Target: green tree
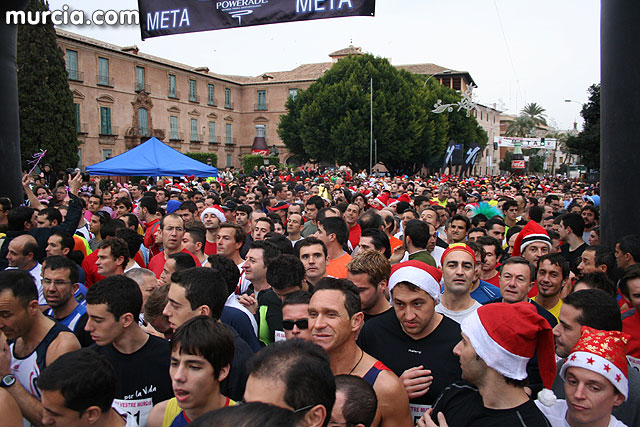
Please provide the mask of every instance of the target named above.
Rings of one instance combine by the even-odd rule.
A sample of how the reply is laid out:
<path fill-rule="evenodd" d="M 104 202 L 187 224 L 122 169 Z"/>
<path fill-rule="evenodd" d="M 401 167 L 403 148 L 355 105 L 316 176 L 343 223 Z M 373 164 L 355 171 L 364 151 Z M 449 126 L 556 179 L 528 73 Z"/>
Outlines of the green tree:
<path fill-rule="evenodd" d="M 544 172 L 544 150 L 536 149 L 523 149 L 523 155 L 529 157 L 529 160 L 527 162 L 527 169 L 529 172 L 540 173 Z"/>
<path fill-rule="evenodd" d="M 589 101 L 583 105 L 581 112 L 584 122 L 582 131 L 575 136 L 570 136 L 567 138 L 566 145 L 570 153 L 579 155 L 583 164 L 589 169 L 599 169 L 600 165 L 600 84 L 594 84 L 588 88 L 589 97 Z"/>
<path fill-rule="evenodd" d="M 530 103 L 525 105 L 525 107 L 521 110 L 521 114 L 530 118 L 535 126 L 546 126 L 547 124 L 546 118 L 544 112 L 547 111 L 536 103 Z"/>
<path fill-rule="evenodd" d="M 505 171 L 510 172 L 511 170 L 511 163 L 513 156 L 513 152 L 511 151 L 506 151 L 504 158 L 499 163 L 499 168 L 501 171 Z"/>
<path fill-rule="evenodd" d="M 523 137 L 529 137 L 532 133 L 535 127 L 534 121 L 527 115 L 522 114 L 517 116 L 513 121 L 509 122 L 507 129 L 505 133 L 506 136 Z"/>
<path fill-rule="evenodd" d="M 357 169 L 368 168 L 370 148 L 370 79 L 373 79 L 373 135 L 377 142 L 379 162 L 383 163 L 392 172 L 412 172 L 430 160 L 441 156 L 450 137 L 466 145 L 473 141 L 486 145 L 487 137 L 473 117 L 467 117 L 465 113 L 456 111 L 437 114 L 430 111 L 439 98 L 445 103 L 456 103 L 461 99 L 458 93 L 435 82 L 425 85 L 423 76 L 417 76 L 394 67 L 385 59 L 368 55 L 357 55 L 340 60 L 318 80 L 287 103 L 288 114 L 281 117 L 278 132 L 288 149 L 303 160 L 326 161 L 332 163 L 347 164 Z"/>
<path fill-rule="evenodd" d="M 19 108 L 20 120 L 20 138 L 23 167 L 28 168 L 26 161 L 35 153 L 42 149 L 47 149 L 45 161 L 51 164 L 58 170 L 76 166 L 78 162 L 78 143 L 74 101 L 68 83 L 64 57 L 56 42 L 56 35 L 52 22 L 47 24 L 33 25 L 20 25 L 18 30 L 17 51 Z M 48 11 L 48 6 L 41 0 L 30 0 L 26 11 Z"/>

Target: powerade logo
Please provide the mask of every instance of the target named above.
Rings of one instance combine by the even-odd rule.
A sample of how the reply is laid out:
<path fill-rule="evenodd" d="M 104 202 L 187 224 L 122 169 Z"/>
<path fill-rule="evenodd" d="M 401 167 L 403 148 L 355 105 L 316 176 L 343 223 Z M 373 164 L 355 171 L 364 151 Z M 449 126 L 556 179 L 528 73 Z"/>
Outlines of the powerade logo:
<path fill-rule="evenodd" d="M 225 0 L 216 2 L 216 9 L 230 14 L 234 19 L 238 19 L 238 25 L 242 25 L 242 16 L 248 15 L 253 13 L 253 9 L 259 8 L 268 3 L 268 0 Z"/>

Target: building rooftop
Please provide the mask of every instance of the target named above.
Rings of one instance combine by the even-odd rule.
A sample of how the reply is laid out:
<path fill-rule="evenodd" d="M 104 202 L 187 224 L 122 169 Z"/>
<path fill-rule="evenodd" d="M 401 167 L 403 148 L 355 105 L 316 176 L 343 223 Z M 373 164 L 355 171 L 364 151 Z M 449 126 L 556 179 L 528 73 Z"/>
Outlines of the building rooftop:
<path fill-rule="evenodd" d="M 350 55 L 359 55 L 363 54 L 362 49 L 359 47 L 355 47 L 351 44 L 349 47 L 342 49 L 339 50 L 329 54 L 330 57 L 338 59 Z"/>
<path fill-rule="evenodd" d="M 57 37 L 98 47 L 125 55 L 144 59 L 186 71 L 208 76 L 242 85 L 254 85 L 274 83 L 312 81 L 316 80 L 332 67 L 334 62 L 348 55 L 363 54 L 362 49 L 352 45 L 329 54 L 333 62 L 326 62 L 307 64 L 302 64 L 292 70 L 284 71 L 267 72 L 257 76 L 244 76 L 220 74 L 212 72 L 205 66 L 192 66 L 184 64 L 141 52 L 137 46 L 122 47 L 61 29 L 56 28 Z M 473 80 L 468 72 L 451 70 L 445 67 L 430 63 L 416 64 L 399 65 L 395 67 L 417 74 L 428 75 L 441 75 L 445 74 L 464 75 L 471 83 Z"/>

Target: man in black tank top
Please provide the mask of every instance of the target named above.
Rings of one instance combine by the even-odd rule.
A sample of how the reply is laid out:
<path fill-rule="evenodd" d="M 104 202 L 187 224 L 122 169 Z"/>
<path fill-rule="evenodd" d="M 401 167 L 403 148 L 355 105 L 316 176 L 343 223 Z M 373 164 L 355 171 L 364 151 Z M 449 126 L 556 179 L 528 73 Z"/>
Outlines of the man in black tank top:
<path fill-rule="evenodd" d="M 0 386 L 7 389 L 18 404 L 26 420 L 34 424 L 40 424 L 42 416 L 42 405 L 40 401 L 40 391 L 37 386 L 36 381 L 43 369 L 63 354 L 80 349 L 80 345 L 74 334 L 67 328 L 43 315 L 38 306 L 38 293 L 34 280 L 28 272 L 19 270 L 6 270 L 0 272 L 0 329 L 6 338 L 0 342 Z"/>

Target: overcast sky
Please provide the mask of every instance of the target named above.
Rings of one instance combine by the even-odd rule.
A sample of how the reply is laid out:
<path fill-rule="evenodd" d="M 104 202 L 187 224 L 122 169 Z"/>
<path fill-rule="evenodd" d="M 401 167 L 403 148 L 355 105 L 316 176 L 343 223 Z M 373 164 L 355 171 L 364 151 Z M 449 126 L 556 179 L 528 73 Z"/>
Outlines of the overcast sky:
<path fill-rule="evenodd" d="M 478 86 L 475 92 L 477 101 L 488 106 L 495 104 L 509 114 L 517 114 L 526 103 L 536 102 L 546 109 L 547 117 L 554 120 L 560 129 L 570 129 L 576 119 L 581 130 L 580 104 L 563 102 L 568 98 L 582 103 L 587 101 L 587 87 L 600 81 L 600 1 L 594 0 L 376 0 L 376 17 L 353 17 L 268 25 L 159 37 L 141 41 L 139 28 L 134 26 L 101 27 L 79 26 L 62 27 L 67 30 L 123 46 L 135 44 L 144 52 L 194 66 L 207 66 L 215 73 L 255 76 L 264 72 L 290 70 L 301 64 L 329 61 L 329 53 L 353 44 L 372 54 L 390 59 L 393 64 L 434 63 L 450 69 L 468 71 Z M 49 0 L 50 9 L 61 9 L 63 5 L 89 12 L 106 6 L 113 10 L 137 10 L 137 0 Z"/>

